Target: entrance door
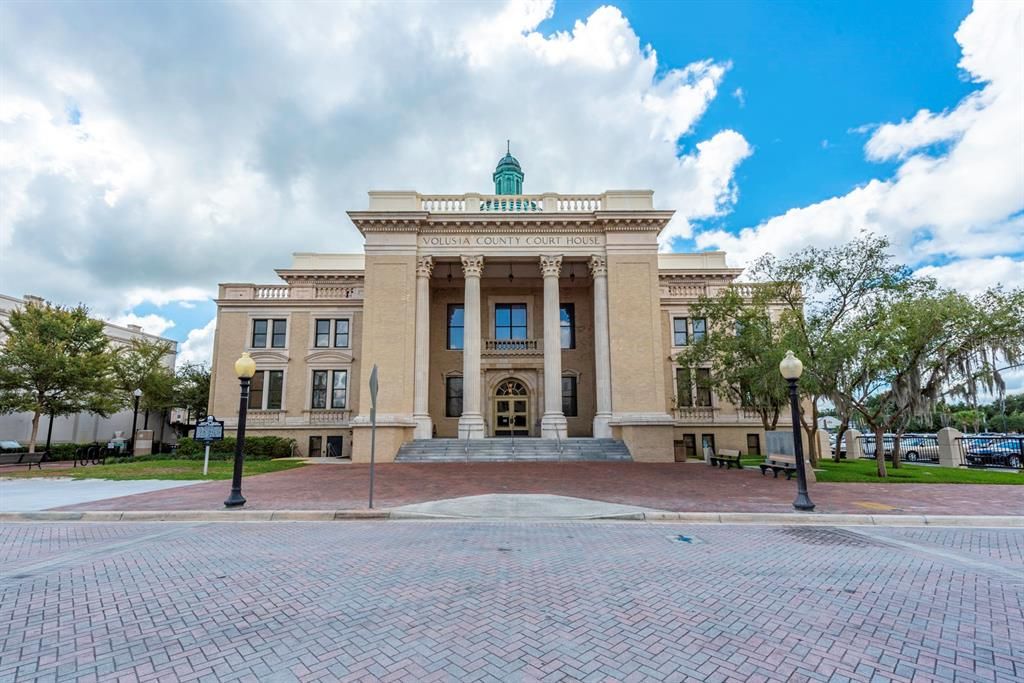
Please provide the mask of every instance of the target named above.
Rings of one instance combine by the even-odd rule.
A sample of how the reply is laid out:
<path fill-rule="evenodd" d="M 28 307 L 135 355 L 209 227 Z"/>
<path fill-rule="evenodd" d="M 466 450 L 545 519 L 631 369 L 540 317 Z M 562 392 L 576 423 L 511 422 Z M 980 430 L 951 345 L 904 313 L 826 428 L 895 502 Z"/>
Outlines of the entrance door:
<path fill-rule="evenodd" d="M 524 437 L 529 436 L 529 410 L 528 393 L 525 386 L 517 380 L 511 379 L 501 382 L 498 386 L 493 399 L 494 435 L 507 437 L 520 436 Z"/>
<path fill-rule="evenodd" d="M 339 458 L 342 457 L 343 436 L 327 436 L 327 457 Z"/>

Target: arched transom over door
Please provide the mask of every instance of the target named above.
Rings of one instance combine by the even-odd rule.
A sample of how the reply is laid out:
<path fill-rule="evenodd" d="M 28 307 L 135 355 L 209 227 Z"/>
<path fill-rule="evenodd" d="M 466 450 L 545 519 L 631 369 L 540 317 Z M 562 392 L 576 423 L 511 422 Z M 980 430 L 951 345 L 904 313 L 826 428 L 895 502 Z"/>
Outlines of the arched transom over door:
<path fill-rule="evenodd" d="M 523 383 L 515 379 L 507 379 L 499 383 L 493 396 L 494 416 L 494 435 L 500 437 L 529 436 L 529 400 L 527 388 Z"/>

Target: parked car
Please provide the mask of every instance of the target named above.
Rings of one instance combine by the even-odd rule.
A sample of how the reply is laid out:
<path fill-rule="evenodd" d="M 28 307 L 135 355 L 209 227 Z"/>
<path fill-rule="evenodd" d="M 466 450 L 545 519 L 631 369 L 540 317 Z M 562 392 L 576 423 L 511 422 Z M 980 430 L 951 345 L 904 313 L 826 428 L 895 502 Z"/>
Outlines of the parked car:
<path fill-rule="evenodd" d="M 991 466 L 1021 469 L 1024 461 L 1021 450 L 1021 439 L 996 436 L 989 437 L 964 437 L 965 458 L 968 465 L 977 466 Z"/>
<path fill-rule="evenodd" d="M 901 455 L 902 459 L 908 462 L 925 461 L 937 461 L 939 456 L 937 440 L 933 437 L 927 437 L 916 435 L 909 435 L 901 439 L 900 446 Z"/>
<path fill-rule="evenodd" d="M 12 440 L 0 440 L 0 449 L 5 450 L 20 450 L 24 448 L 18 441 Z"/>

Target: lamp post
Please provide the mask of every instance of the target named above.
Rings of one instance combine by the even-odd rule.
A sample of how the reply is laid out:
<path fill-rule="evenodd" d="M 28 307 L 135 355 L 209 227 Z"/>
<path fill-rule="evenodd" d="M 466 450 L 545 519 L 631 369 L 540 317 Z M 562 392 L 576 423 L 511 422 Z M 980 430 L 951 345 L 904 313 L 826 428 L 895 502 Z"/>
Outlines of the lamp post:
<path fill-rule="evenodd" d="M 808 494 L 802 440 L 800 432 L 800 413 L 798 399 L 798 381 L 803 369 L 802 363 L 791 351 L 787 351 L 785 358 L 779 364 L 780 373 L 786 379 L 789 386 L 790 405 L 798 483 L 797 488 L 797 495 L 793 505 L 797 510 L 810 511 L 815 507 Z"/>
<path fill-rule="evenodd" d="M 236 444 L 231 492 L 229 496 L 224 503 L 226 507 L 242 507 L 246 501 L 241 492 L 241 484 L 243 465 L 243 450 L 250 381 L 256 370 L 255 362 L 248 352 L 244 352 L 234 365 L 235 371 L 240 381 L 240 398 L 236 436 Z"/>
<path fill-rule="evenodd" d="M 136 437 L 137 419 L 140 398 L 142 395 L 142 390 L 137 388 L 133 391 L 134 401 L 134 407 L 132 429 L 130 444 L 130 453 L 133 457 Z"/>

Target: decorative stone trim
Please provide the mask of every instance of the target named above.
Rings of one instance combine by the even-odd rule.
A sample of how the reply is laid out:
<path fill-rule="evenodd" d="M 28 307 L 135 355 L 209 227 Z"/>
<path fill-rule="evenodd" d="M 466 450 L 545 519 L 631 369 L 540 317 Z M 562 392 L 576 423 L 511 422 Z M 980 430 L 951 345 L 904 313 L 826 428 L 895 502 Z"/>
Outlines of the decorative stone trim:
<path fill-rule="evenodd" d="M 484 263 L 484 257 L 481 255 L 468 256 L 462 255 L 461 259 L 464 277 L 473 277 L 478 278 L 481 276 Z"/>
<path fill-rule="evenodd" d="M 602 277 L 607 276 L 607 258 L 603 255 L 596 254 L 591 256 L 589 263 L 589 267 L 592 277 Z"/>
<path fill-rule="evenodd" d="M 416 271 L 418 277 L 430 278 L 431 277 L 434 264 L 434 259 L 430 256 L 425 256 L 417 259 Z"/>
<path fill-rule="evenodd" d="M 559 277 L 561 272 L 562 256 L 560 255 L 540 255 L 540 265 L 542 273 L 545 278 L 550 277 Z"/>

